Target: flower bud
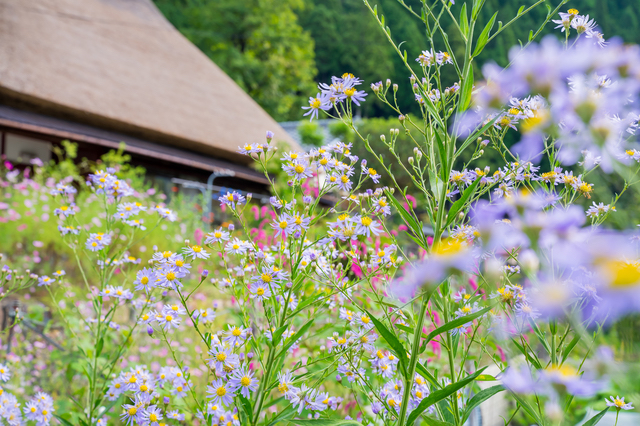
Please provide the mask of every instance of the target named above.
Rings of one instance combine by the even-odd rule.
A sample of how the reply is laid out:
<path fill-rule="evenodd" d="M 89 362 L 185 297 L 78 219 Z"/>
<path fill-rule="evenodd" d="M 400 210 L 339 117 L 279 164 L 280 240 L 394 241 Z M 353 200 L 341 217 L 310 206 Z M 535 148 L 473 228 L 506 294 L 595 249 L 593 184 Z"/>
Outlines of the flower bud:
<path fill-rule="evenodd" d="M 386 142 L 386 136 L 384 135 L 380 135 L 380 138 L 382 142 Z"/>
<path fill-rule="evenodd" d="M 403 123 L 404 122 L 406 118 L 405 116 L 401 114 L 398 118 L 401 123 Z"/>
<path fill-rule="evenodd" d="M 408 157 L 408 161 L 410 165 L 413 165 L 414 163 L 414 158 L 412 157 Z"/>
<path fill-rule="evenodd" d="M 411 75 L 410 78 L 410 82 L 412 85 L 415 84 L 416 80 L 415 76 Z"/>
<path fill-rule="evenodd" d="M 202 271 L 201 275 L 202 279 L 206 278 L 208 276 L 209 272 L 209 271 L 205 269 L 205 270 Z"/>
<path fill-rule="evenodd" d="M 395 93 L 398 89 L 398 84 L 393 84 L 393 89 Z"/>
<path fill-rule="evenodd" d="M 153 327 L 152 327 L 149 325 L 148 324 L 147 331 L 148 335 L 151 336 L 153 335 L 154 331 Z"/>
<path fill-rule="evenodd" d="M 388 79 L 386 81 L 386 85 L 388 88 L 391 84 L 391 81 L 392 80 Z"/>
<path fill-rule="evenodd" d="M 228 226 L 228 230 L 231 231 L 233 231 L 235 228 L 234 224 L 229 224 Z"/>
<path fill-rule="evenodd" d="M 274 133 L 271 131 L 267 131 L 266 134 L 266 138 L 268 143 L 270 143 L 274 137 Z"/>

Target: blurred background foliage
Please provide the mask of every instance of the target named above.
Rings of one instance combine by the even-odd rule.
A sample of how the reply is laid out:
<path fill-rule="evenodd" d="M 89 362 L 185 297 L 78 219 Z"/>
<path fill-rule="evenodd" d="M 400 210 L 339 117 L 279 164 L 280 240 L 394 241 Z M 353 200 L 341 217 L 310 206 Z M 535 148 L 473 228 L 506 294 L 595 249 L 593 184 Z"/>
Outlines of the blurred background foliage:
<path fill-rule="evenodd" d="M 404 112 L 418 112 L 409 84 L 406 69 L 361 0 L 153 0 L 169 21 L 241 86 L 247 93 L 278 121 L 301 119 L 300 106 L 305 105 L 309 96 L 315 94 L 315 81 L 329 81 L 331 76 L 351 72 L 364 79 L 366 85 L 389 78 L 401 86 L 398 96 L 399 105 Z M 564 8 L 576 8 L 583 14 L 588 14 L 597 21 L 606 38 L 620 37 L 627 42 L 640 43 L 640 0 L 570 0 Z M 404 42 L 401 48 L 407 50 L 408 58 L 415 58 L 428 46 L 422 23 L 396 0 L 369 0 L 384 15 L 396 43 Z M 505 66 L 510 47 L 526 42 L 530 29 L 536 31 L 548 12 L 545 3 L 554 9 L 560 0 L 547 0 L 508 28 L 485 48 L 478 60 L 477 67 L 490 60 Z M 497 19 L 505 24 L 516 15 L 519 7 L 534 4 L 533 0 L 486 0 L 479 26 L 480 30 L 495 11 L 499 11 Z M 359 114 L 363 117 L 387 117 L 390 113 L 379 102 L 364 102 Z M 450 35 L 453 50 L 461 49 L 460 40 L 451 21 L 444 19 L 443 26 Z M 421 0 L 405 0 L 405 4 L 419 13 Z M 453 15 L 458 16 L 463 0 L 451 7 Z M 548 24 L 540 35 L 552 34 L 554 25 Z"/>

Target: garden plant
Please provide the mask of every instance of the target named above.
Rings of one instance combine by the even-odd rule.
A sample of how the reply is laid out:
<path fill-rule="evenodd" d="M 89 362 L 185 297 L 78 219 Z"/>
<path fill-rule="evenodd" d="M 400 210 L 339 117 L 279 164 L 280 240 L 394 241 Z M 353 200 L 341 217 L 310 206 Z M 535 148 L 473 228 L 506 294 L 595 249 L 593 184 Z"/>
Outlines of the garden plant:
<path fill-rule="evenodd" d="M 64 179 L 46 187 L 56 198 L 60 235 L 76 266 L 76 294 L 86 294 L 82 303 L 58 299 L 65 271 L 39 275 L 3 268 L 3 298 L 32 286 L 42 286 L 73 352 L 75 393 L 58 392 L 58 401 L 43 393 L 23 402 L 8 391 L 2 393 L 0 415 L 8 424 L 125 425 L 404 425 L 462 426 L 477 414 L 483 402 L 500 395 L 512 405 L 502 414 L 504 424 L 573 425 L 584 417 L 587 407 L 598 407 L 584 425 L 595 426 L 606 414 L 632 410 L 634 401 L 608 393 L 629 367 L 617 361 L 615 351 L 602 336 L 617 322 L 640 311 L 640 235 L 635 229 L 613 230 L 606 223 L 623 194 L 637 189 L 640 154 L 637 147 L 640 93 L 640 48 L 605 39 L 592 19 L 559 2 L 523 44 L 512 49 L 507 67 L 486 63 L 478 80 L 474 60 L 493 39 L 544 0 L 524 8 L 509 22 L 478 22 L 483 0 L 422 2 L 421 10 L 405 9 L 423 23 L 430 43 L 417 58 L 410 58 L 374 6 L 364 1 L 406 67 L 409 82 L 373 82 L 367 94 L 360 79 L 349 72 L 319 85 L 303 114 L 312 120 L 323 114 L 344 124 L 367 151 L 367 158 L 357 158 L 351 143 L 339 142 L 299 153 L 277 145 L 274 133 L 266 131 L 266 139 L 239 147 L 238 152 L 252 158 L 271 184 L 272 197 L 266 206 L 237 190 L 219 194 L 220 205 L 228 221 L 177 243 L 165 225 L 177 220 L 174 210 L 137 190 L 113 168 L 94 170 L 81 190 Z M 397 115 L 397 127 L 382 135 L 362 135 L 354 117 L 357 106 L 375 97 Z M 594 200 L 591 176 L 620 175 L 624 189 L 607 200 Z M 399 90 L 412 90 L 422 115 L 405 114 L 395 102 Z M 440 23 L 445 18 L 453 21 L 464 48 L 456 54 Z M 130 255 L 149 234 L 163 235 L 153 252 Z M 80 191 L 86 202 L 101 205 L 100 215 L 81 222 Z M 562 35 L 536 38 L 552 20 Z M 397 143 L 401 135 L 414 154 L 404 157 Z M 0 379 L 11 384 L 10 365 L 2 365 Z M 490 152 L 501 163 L 479 167 Z M 400 171 L 411 185 L 402 186 L 393 176 Z M 372 148 L 373 137 L 381 139 L 385 152 Z"/>

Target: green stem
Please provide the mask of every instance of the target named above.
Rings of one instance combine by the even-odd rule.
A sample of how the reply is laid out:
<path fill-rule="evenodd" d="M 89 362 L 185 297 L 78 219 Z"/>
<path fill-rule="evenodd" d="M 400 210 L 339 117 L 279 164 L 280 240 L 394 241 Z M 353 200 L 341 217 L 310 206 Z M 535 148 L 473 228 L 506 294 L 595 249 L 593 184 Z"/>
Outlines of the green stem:
<path fill-rule="evenodd" d="M 451 377 L 451 383 L 455 383 L 456 379 L 455 374 L 455 355 L 454 357 L 451 335 L 449 332 L 446 332 L 446 340 L 449 365 Z M 460 423 L 460 417 L 457 398 L 457 392 L 451 396 L 451 407 L 453 411 L 456 426 Z M 443 295 L 443 310 L 445 324 L 451 320 L 450 316 L 449 307 L 449 294 L 447 291 L 447 294 Z"/>
<path fill-rule="evenodd" d="M 405 378 L 405 385 L 402 402 L 400 408 L 398 426 L 403 426 L 405 421 L 412 386 L 419 355 L 420 344 L 422 336 L 422 329 L 431 292 L 427 291 L 423 296 L 419 317 L 417 318 L 416 325 L 414 332 L 414 340 L 412 345 L 410 362 L 406 377 Z M 398 356 L 404 356 L 404 354 L 398 354 Z"/>

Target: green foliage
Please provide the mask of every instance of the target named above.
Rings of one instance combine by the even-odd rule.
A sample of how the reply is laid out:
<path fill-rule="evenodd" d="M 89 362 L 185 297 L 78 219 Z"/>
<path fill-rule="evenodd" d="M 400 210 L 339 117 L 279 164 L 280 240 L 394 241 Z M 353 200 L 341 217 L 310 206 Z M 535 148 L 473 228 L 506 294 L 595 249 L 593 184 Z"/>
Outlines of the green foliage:
<path fill-rule="evenodd" d="M 255 0 L 238 1 L 232 0 L 154 0 L 162 12 L 182 33 L 215 62 L 277 120 L 299 119 L 299 107 L 307 102 L 299 93 L 312 92 L 314 74 L 318 81 L 329 81 L 332 76 L 355 71 L 368 84 L 389 78 L 403 89 L 398 91 L 398 106 L 406 113 L 418 113 L 419 109 L 409 88 L 407 69 L 375 23 L 361 0 L 288 0 L 279 2 Z M 572 0 L 565 6 L 576 8 L 595 19 L 607 39 L 617 36 L 627 42 L 640 43 L 640 4 L 635 0 Z M 375 2 L 387 25 L 393 29 L 392 37 L 406 53 L 410 63 L 417 69 L 413 61 L 428 45 L 420 21 L 396 0 L 380 0 Z M 542 4 L 520 18 L 497 38 L 489 41 L 474 62 L 474 73 L 479 76 L 482 65 L 490 60 L 506 66 L 509 50 L 520 43 L 526 43 L 530 29 L 536 30 L 548 11 Z M 494 11 L 498 11 L 494 28 L 515 16 L 521 6 L 527 7 L 534 3 L 512 0 L 486 0 L 475 30 L 476 38 L 490 20 Z M 455 54 L 463 53 L 464 44 L 452 20 L 446 14 L 441 17 L 442 27 L 450 36 L 450 43 Z M 377 102 L 366 102 L 359 111 L 363 116 L 387 116 L 389 112 Z M 419 15 L 421 8 L 420 0 L 405 0 L 405 4 Z M 465 1 L 451 6 L 452 14 L 459 17 Z M 449 85 L 458 80 L 455 73 L 443 76 L 443 83 Z M 551 24 L 541 31 L 541 36 L 553 33 L 562 36 Z M 548 4 L 554 7 L 560 2 L 549 0 Z M 447 50 L 441 41 L 436 48 Z"/>
<path fill-rule="evenodd" d="M 315 146 L 320 147 L 324 142 L 324 137 L 320 127 L 317 123 L 304 121 L 300 123 L 297 129 L 303 143 L 307 145 Z"/>
<path fill-rule="evenodd" d="M 284 120 L 298 117 L 300 105 L 306 104 L 306 97 L 300 94 L 312 91 L 314 86 L 313 79 L 316 72 L 314 60 L 314 44 L 309 34 L 300 27 L 296 13 L 304 7 L 302 0 L 220 0 L 216 1 L 200 0 L 154 0 L 158 7 L 175 27 L 219 66 L 260 105 L 277 120 Z"/>
<path fill-rule="evenodd" d="M 332 76 L 339 76 L 346 72 L 357 73 L 358 77 L 364 79 L 366 85 L 389 78 L 394 82 L 408 84 L 408 74 L 404 65 L 398 60 L 395 52 L 370 16 L 362 0 L 335 0 L 315 1 L 307 0 L 307 7 L 300 11 L 300 21 L 302 26 L 309 31 L 314 40 L 316 60 L 318 69 L 317 81 L 329 81 Z M 401 49 L 407 49 L 409 57 L 416 57 L 426 44 L 426 38 L 420 28 L 420 21 L 411 18 L 396 0 L 382 0 L 376 2 L 394 30 L 394 36 L 400 42 L 405 41 Z M 419 111 L 409 90 L 399 94 L 398 104 L 404 111 Z M 374 116 L 387 115 L 378 102 L 368 102 L 363 104 L 361 112 L 363 116 Z M 418 1 L 408 1 L 407 4 L 414 4 L 414 9 L 418 10 Z"/>

